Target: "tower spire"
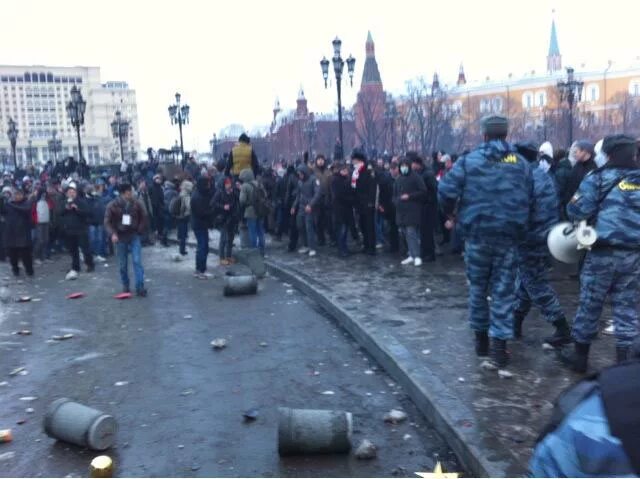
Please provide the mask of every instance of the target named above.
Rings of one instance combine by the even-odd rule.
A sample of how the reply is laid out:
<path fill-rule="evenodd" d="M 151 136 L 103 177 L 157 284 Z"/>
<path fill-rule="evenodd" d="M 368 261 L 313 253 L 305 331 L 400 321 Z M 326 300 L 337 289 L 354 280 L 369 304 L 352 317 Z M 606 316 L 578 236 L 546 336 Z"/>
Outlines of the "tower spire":
<path fill-rule="evenodd" d="M 362 84 L 382 84 L 382 82 L 377 63 L 375 56 L 375 46 L 370 30 L 367 35 L 366 48 L 366 57 L 363 71 Z"/>
<path fill-rule="evenodd" d="M 458 79 L 457 82 L 457 86 L 462 86 L 466 84 L 466 78 L 463 66 L 463 65 L 461 62 L 459 69 Z"/>
<path fill-rule="evenodd" d="M 557 36 L 555 17 L 555 10 L 552 10 L 552 20 L 550 38 L 549 49 L 547 59 L 547 70 L 551 73 L 562 70 L 561 57 Z"/>

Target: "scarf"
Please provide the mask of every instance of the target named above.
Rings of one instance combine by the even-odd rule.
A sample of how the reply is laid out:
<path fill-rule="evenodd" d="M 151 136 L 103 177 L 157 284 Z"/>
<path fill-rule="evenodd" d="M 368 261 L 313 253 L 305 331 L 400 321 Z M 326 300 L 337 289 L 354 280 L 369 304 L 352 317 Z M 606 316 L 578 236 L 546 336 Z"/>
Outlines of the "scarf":
<path fill-rule="evenodd" d="M 364 163 L 360 168 L 355 168 L 352 174 L 351 182 L 351 186 L 354 190 L 356 187 L 357 182 L 361 173 L 365 168 L 365 167 Z"/>

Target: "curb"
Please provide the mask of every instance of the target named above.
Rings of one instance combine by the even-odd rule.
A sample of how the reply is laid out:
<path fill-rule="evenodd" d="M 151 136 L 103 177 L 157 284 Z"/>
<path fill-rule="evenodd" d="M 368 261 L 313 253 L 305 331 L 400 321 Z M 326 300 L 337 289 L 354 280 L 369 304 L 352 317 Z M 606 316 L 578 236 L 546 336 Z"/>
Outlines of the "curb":
<path fill-rule="evenodd" d="M 266 259 L 265 264 L 269 273 L 293 285 L 315 301 L 349 333 L 383 368 L 395 381 L 403 387 L 416 406 L 448 444 L 472 477 L 511 477 L 526 476 L 526 467 L 515 458 L 509 449 L 502 447 L 496 438 L 488 437 L 473 420 L 474 416 L 470 409 L 435 375 L 426 368 L 416 368 L 412 353 L 408 350 L 393 336 L 386 334 L 382 337 L 357 321 L 319 289 L 313 279 L 278 264 L 270 259 Z M 235 254 L 240 263 L 245 261 L 241 250 Z M 494 441 L 493 447 L 483 446 L 488 441 Z M 218 250 L 210 246 L 209 251 L 216 254 Z M 187 241 L 188 246 L 194 246 L 194 243 Z"/>

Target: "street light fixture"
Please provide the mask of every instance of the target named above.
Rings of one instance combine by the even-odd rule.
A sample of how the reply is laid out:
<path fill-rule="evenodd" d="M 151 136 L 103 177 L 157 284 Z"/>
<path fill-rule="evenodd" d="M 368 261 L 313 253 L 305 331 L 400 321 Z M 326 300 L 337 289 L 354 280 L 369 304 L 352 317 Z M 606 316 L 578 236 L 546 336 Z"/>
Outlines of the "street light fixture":
<path fill-rule="evenodd" d="M 123 146 L 123 142 L 128 137 L 129 125 L 129 121 L 122 118 L 121 112 L 118 109 L 115 113 L 115 119 L 111 123 L 113 137 L 119 140 L 120 151 L 121 157 L 121 163 L 124 164 L 125 160 Z"/>
<path fill-rule="evenodd" d="M 54 154 L 54 160 L 57 164 L 57 154 L 61 152 L 62 150 L 62 142 L 61 140 L 56 138 L 57 132 L 56 130 L 53 130 L 52 134 L 52 138 L 48 142 L 48 147 L 50 152 Z"/>
<path fill-rule="evenodd" d="M 17 142 L 18 130 L 15 121 L 10 117 L 8 121 L 9 126 L 8 127 L 7 134 L 9 138 L 12 150 L 12 155 L 13 159 L 14 167 L 17 171 L 16 140 Z"/>
<path fill-rule="evenodd" d="M 336 159 L 342 159 L 343 151 L 343 136 L 342 113 L 341 84 L 345 61 L 341 58 L 341 47 L 342 43 L 340 39 L 336 37 L 332 42 L 334 53 L 332 60 L 336 81 L 338 104 L 339 141 L 340 143 L 340 158 Z M 326 89 L 329 72 L 329 68 L 330 62 L 324 56 L 320 63 L 325 86 Z M 353 77 L 355 65 L 355 58 L 350 55 L 346 60 L 348 72 L 350 79 L 350 85 L 353 86 Z"/>
<path fill-rule="evenodd" d="M 84 123 L 84 116 L 86 108 L 86 102 L 82 97 L 80 89 L 74 84 L 70 92 L 71 99 L 66 106 L 67 113 L 71 121 L 72 125 L 76 130 L 77 136 L 79 155 L 79 160 L 83 159 L 82 145 L 81 144 L 80 128 Z"/>
<path fill-rule="evenodd" d="M 573 108 L 575 103 L 581 100 L 582 91 L 584 83 L 574 78 L 574 69 L 571 67 L 567 67 L 567 79 L 564 81 L 559 81 L 557 85 L 560 95 L 560 103 L 567 101 L 569 108 L 569 147 L 573 142 Z"/>
<path fill-rule="evenodd" d="M 180 92 L 175 94 L 176 103 L 168 107 L 168 110 L 172 126 L 177 123 L 179 127 L 180 143 L 180 148 L 181 158 L 184 163 L 184 148 L 183 141 L 182 126 L 189 123 L 189 116 L 190 108 L 188 104 L 181 105 L 181 96 Z"/>
<path fill-rule="evenodd" d="M 384 116 L 388 126 L 389 126 L 391 138 L 391 154 L 393 157 L 395 150 L 395 120 L 397 116 L 397 109 L 394 101 L 391 95 L 388 95 L 386 103 Z"/>

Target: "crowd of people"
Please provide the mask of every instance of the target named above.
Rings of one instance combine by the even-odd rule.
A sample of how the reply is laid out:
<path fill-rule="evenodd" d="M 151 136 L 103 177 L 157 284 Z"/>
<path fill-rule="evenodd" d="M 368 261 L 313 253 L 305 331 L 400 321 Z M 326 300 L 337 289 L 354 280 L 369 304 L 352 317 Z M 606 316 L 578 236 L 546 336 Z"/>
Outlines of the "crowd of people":
<path fill-rule="evenodd" d="M 539 146 L 532 142 L 508 143 L 508 119 L 493 115 L 483 120 L 484 143 L 458 155 L 439 151 L 426 158 L 415 152 L 370 159 L 363 149 L 355 149 L 347 159 L 305 155 L 295 161 L 260 164 L 249 139 L 244 133 L 230 152 L 214 164 L 199 164 L 192 155 L 179 166 L 153 160 L 103 171 L 72 159 L 35 169 L 3 173 L 0 203 L 0 262 L 9 259 L 12 273 L 19 278 L 22 268 L 28 277 L 54 254 L 68 254 L 71 260 L 66 280 L 79 278 L 82 259 L 88 273 L 112 254 L 118 257 L 123 293 L 130 293 L 129 256 L 133 265 L 135 293 L 146 297 L 141 247 L 158 242 L 168 248 L 170 235 L 175 229 L 179 256 L 188 257 L 186 242 L 190 229 L 196 241 L 194 277 L 205 280 L 211 276 L 208 272 L 209 232 L 219 230 L 219 266 L 234 264 L 233 250 L 239 235 L 241 247 L 255 249 L 264 255 L 267 233 L 289 253 L 310 256 L 335 254 L 344 259 L 358 252 L 369 256 L 385 252 L 407 267 L 420 267 L 433 261 L 447 243 L 452 254 L 463 254 L 469 287 L 469 320 L 475 335 L 475 352 L 500 369 L 509 363 L 508 339 L 522 337 L 524 319 L 534 305 L 555 329 L 544 342 L 557 350 L 563 363 L 580 374 L 587 371 L 590 344 L 597 334 L 604 301 L 611 297 L 618 364 L 633 358 L 632 344 L 638 337 L 638 299 L 640 295 L 640 171 L 636 139 L 623 135 L 611 135 L 596 143 L 585 140 L 575 142 L 567 152 L 546 142 Z M 549 279 L 553 262 L 546 244 L 549 230 L 562 220 L 575 223 L 585 220 L 595 228 L 599 239 L 579 264 L 580 300 L 573 324 L 568 321 Z M 593 389 L 590 407 L 601 407 L 604 393 Z M 554 452 L 552 433 L 539 450 L 550 457 Z"/>

